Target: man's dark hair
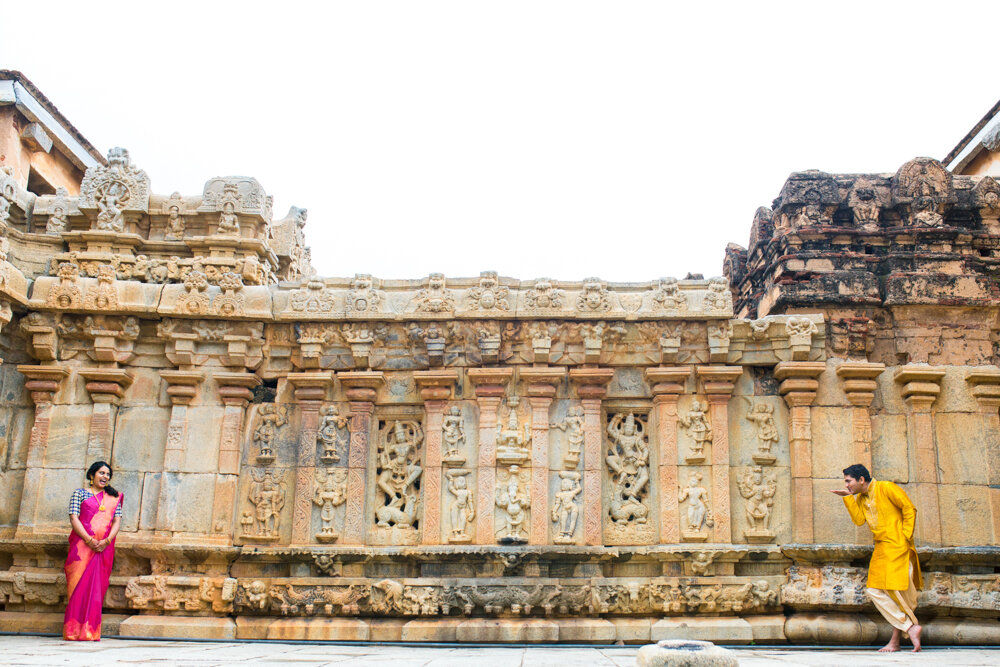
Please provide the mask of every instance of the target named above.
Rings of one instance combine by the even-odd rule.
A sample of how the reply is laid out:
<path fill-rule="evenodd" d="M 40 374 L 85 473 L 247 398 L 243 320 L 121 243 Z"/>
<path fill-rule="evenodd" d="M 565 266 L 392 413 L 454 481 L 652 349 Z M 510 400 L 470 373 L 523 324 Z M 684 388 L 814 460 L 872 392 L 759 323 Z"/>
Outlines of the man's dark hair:
<path fill-rule="evenodd" d="M 863 464 L 853 464 L 843 470 L 843 474 L 860 481 L 862 480 L 870 482 L 872 478 L 868 469 Z"/>

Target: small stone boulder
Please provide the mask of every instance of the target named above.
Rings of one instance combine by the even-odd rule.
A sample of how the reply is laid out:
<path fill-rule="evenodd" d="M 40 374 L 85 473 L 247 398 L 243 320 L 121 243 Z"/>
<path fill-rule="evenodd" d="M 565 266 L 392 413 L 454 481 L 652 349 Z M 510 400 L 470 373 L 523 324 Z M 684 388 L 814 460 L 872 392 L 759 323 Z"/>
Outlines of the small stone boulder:
<path fill-rule="evenodd" d="M 671 640 L 661 640 L 657 644 L 644 646 L 637 652 L 636 667 L 738 667 L 738 661 L 733 651 L 715 646 L 712 642 L 703 641 L 675 639 Z"/>

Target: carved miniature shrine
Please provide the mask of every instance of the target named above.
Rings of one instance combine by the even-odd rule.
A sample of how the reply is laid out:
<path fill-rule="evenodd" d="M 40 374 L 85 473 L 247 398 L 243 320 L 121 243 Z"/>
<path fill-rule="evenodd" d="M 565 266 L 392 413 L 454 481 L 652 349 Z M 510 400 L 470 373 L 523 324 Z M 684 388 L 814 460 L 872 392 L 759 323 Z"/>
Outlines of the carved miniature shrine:
<path fill-rule="evenodd" d="M 0 599 L 3 630 L 40 630 L 62 618 L 67 501 L 91 460 L 108 460 L 126 503 L 105 619 L 111 634 L 225 638 L 475 641 L 649 642 L 696 625 L 704 638 L 742 642 L 873 640 L 876 631 L 863 590 L 870 540 L 828 490 L 842 486 L 841 469 L 856 461 L 903 485 L 919 507 L 917 541 L 929 581 L 920 607 L 942 637 L 963 628 L 980 642 L 998 636 L 1000 496 L 997 252 L 1000 245 L 1000 187 L 989 177 L 955 176 L 930 159 L 914 160 L 892 175 L 792 174 L 772 208 L 756 212 L 748 249 L 729 246 L 723 277 L 628 283 L 509 279 L 488 271 L 475 278 L 322 278 L 313 274 L 303 235 L 305 209 L 274 221 L 270 198 L 253 178 L 212 178 L 198 195 L 159 195 L 126 151 L 113 148 L 105 162 L 87 170 L 78 194 L 31 195 L 8 172 L 0 176 L 3 428 Z"/>

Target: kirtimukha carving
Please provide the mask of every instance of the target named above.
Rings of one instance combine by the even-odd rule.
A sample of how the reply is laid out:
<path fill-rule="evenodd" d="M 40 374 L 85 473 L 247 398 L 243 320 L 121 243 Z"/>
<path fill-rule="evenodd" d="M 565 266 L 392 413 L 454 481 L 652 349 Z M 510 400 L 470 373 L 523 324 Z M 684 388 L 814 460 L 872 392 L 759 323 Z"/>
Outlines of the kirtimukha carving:
<path fill-rule="evenodd" d="M 690 473 L 688 480 L 688 486 L 681 489 L 678 495 L 679 502 L 688 501 L 687 522 L 682 535 L 683 541 L 706 541 L 708 537 L 707 528 L 714 526 L 714 520 L 708 506 L 708 491 L 700 484 L 702 473 Z"/>
<path fill-rule="evenodd" d="M 449 513 L 451 524 L 447 540 L 451 543 L 469 543 L 471 539 L 467 532 L 468 523 L 475 519 L 476 513 L 474 497 L 468 486 L 467 477 L 471 471 L 459 469 L 445 471 L 448 479 L 448 490 L 453 497 L 449 507 Z"/>
<path fill-rule="evenodd" d="M 373 279 L 371 275 L 365 274 L 356 274 L 352 281 L 350 290 L 347 295 L 345 308 L 348 313 L 365 313 L 378 311 L 381 296 L 373 287 Z"/>
<path fill-rule="evenodd" d="M 772 453 L 772 446 L 778 443 L 779 436 L 774 417 L 774 406 L 763 402 L 759 402 L 750 406 L 746 419 L 756 425 L 757 433 L 757 448 L 752 457 L 755 463 L 763 465 L 772 465 L 775 461 L 775 457 Z"/>
<path fill-rule="evenodd" d="M 578 311 L 587 312 L 603 312 L 611 309 L 611 296 L 604 283 L 598 278 L 588 278 L 583 281 L 582 291 L 577 300 L 576 305 Z"/>
<path fill-rule="evenodd" d="M 878 191 L 870 181 L 860 177 L 854 184 L 848 196 L 848 206 L 852 209 L 855 223 L 860 228 L 866 231 L 877 231 L 879 227 L 879 218 L 882 206 Z"/>
<path fill-rule="evenodd" d="M 512 396 L 507 399 L 508 415 L 506 426 L 501 422 L 497 423 L 496 454 L 496 459 L 498 463 L 509 465 L 514 464 L 523 464 L 530 456 L 531 435 L 530 424 L 525 424 L 522 429 L 519 425 L 517 410 L 520 399 L 516 396 Z"/>
<path fill-rule="evenodd" d="M 239 194 L 238 187 L 234 184 L 225 184 L 220 201 L 221 205 L 221 211 L 216 234 L 222 236 L 238 236 L 240 232 L 239 216 L 236 212 L 236 207 L 239 202 Z"/>
<path fill-rule="evenodd" d="M 193 315 L 203 314 L 207 313 L 212 299 L 205 293 L 208 286 L 208 280 L 206 275 L 200 271 L 190 270 L 185 277 L 183 283 L 187 292 L 178 297 L 175 308 L 177 311 Z"/>
<path fill-rule="evenodd" d="M 281 511 L 284 506 L 286 490 L 284 480 L 276 481 L 271 469 L 265 469 L 262 475 L 258 475 L 257 471 L 251 470 L 252 482 L 249 493 L 249 501 L 254 507 L 254 513 L 245 512 L 241 521 L 244 531 L 243 538 L 248 541 L 275 541 L 279 539 L 280 515 Z"/>
<path fill-rule="evenodd" d="M 581 406 L 573 406 L 568 409 L 566 418 L 562 422 L 552 423 L 549 427 L 565 431 L 567 443 L 563 456 L 563 464 L 566 469 L 576 469 L 579 464 L 584 438 L 584 414 Z"/>
<path fill-rule="evenodd" d="M 117 291 L 114 284 L 116 277 L 114 268 L 108 264 L 101 264 L 98 268 L 97 285 L 87 291 L 83 303 L 83 307 L 89 310 L 100 312 L 113 311 L 118 309 Z"/>
<path fill-rule="evenodd" d="M 715 277 L 709 280 L 709 291 L 705 294 L 704 305 L 705 309 L 710 312 L 724 314 L 732 312 L 733 306 L 732 293 L 727 279 L 723 277 Z"/>
<path fill-rule="evenodd" d="M 313 503 L 319 507 L 322 526 L 319 532 L 314 535 L 318 542 L 327 543 L 336 541 L 339 536 L 335 529 L 335 508 L 346 501 L 347 468 L 333 468 L 329 469 L 317 468 L 314 489 Z"/>
<path fill-rule="evenodd" d="M 678 417 L 678 421 L 687 431 L 692 440 L 690 453 L 684 459 L 689 463 L 703 463 L 705 459 L 705 453 L 704 449 L 706 444 L 711 444 L 713 437 L 711 423 L 706 411 L 706 407 L 700 401 L 694 400 L 687 414 Z"/>
<path fill-rule="evenodd" d="M 453 311 L 455 307 L 453 294 L 450 289 L 447 289 L 444 275 L 440 273 L 433 273 L 429 275 L 427 287 L 419 291 L 416 296 L 417 306 L 418 311 L 433 313 L 440 313 Z"/>
<path fill-rule="evenodd" d="M 317 433 L 317 444 L 321 445 L 322 451 L 320 458 L 324 463 L 332 463 L 340 461 L 339 449 L 346 447 L 350 435 L 345 432 L 348 422 L 348 418 L 340 416 L 338 409 L 335 405 L 327 405 L 320 409 L 321 418 Z"/>
<path fill-rule="evenodd" d="M 661 308 L 668 311 L 684 311 L 688 309 L 687 299 L 681 291 L 677 279 L 672 277 L 668 277 L 659 279 L 657 286 L 653 290 L 653 301 Z"/>
<path fill-rule="evenodd" d="M 579 507 L 576 498 L 583 490 L 580 482 L 581 476 L 579 472 L 573 471 L 559 471 L 560 489 L 555 495 L 555 499 L 551 511 L 551 521 L 556 524 L 556 534 L 552 541 L 558 544 L 575 544 L 575 534 L 579 513 Z"/>
<path fill-rule="evenodd" d="M 79 267 L 75 264 L 68 262 L 64 262 L 59 265 L 58 270 L 59 283 L 51 287 L 46 300 L 46 305 L 57 308 L 79 308 L 82 300 L 82 292 L 79 281 Z"/>
<path fill-rule="evenodd" d="M 461 414 L 461 409 L 457 406 L 452 406 L 443 418 L 442 437 L 445 450 L 442 461 L 445 466 L 455 467 L 465 464 L 466 458 L 462 453 L 466 440 L 464 428 L 464 419 Z"/>
<path fill-rule="evenodd" d="M 279 430 L 288 423 L 287 406 L 277 406 L 272 403 L 266 403 L 261 405 L 258 411 L 258 423 L 254 431 L 253 441 L 258 449 L 257 462 L 265 465 L 273 462 L 274 458 L 273 448 L 275 439 Z"/>
<path fill-rule="evenodd" d="M 499 285 L 498 277 L 496 272 L 489 271 L 481 273 L 479 286 L 470 289 L 468 296 L 471 308 L 479 310 L 501 310 L 506 311 L 510 309 L 509 296 L 509 288 Z"/>
<path fill-rule="evenodd" d="M 56 189 L 56 196 L 51 205 L 51 213 L 46 223 L 46 234 L 55 235 L 60 235 L 68 229 L 68 217 L 69 203 L 67 199 L 68 195 L 68 191 L 63 186 Z"/>
<path fill-rule="evenodd" d="M 511 465 L 506 472 L 505 478 L 497 484 L 495 503 L 504 513 L 505 524 L 499 531 L 503 533 L 499 538 L 499 544 L 522 544 L 527 542 L 527 520 L 528 516 L 526 510 L 531 504 L 530 496 L 527 490 L 527 471 L 523 471 L 516 465 Z"/>
<path fill-rule="evenodd" d="M 419 482 L 422 472 L 418 449 L 423 441 L 423 432 L 419 422 L 398 420 L 386 423 L 380 438 L 378 453 L 377 486 L 384 496 L 375 512 L 377 527 L 398 529 L 415 532 L 419 502 Z"/>
<path fill-rule="evenodd" d="M 185 206 L 183 198 L 179 192 L 174 192 L 164 206 L 167 213 L 166 227 L 164 239 L 170 241 L 179 241 L 183 239 L 186 231 L 186 221 L 184 215 Z"/>
<path fill-rule="evenodd" d="M 305 289 L 301 288 L 292 292 L 289 298 L 289 306 L 293 311 L 311 313 L 328 313 L 334 310 L 335 304 L 335 297 L 331 290 L 326 289 L 322 280 L 308 280 Z"/>
<path fill-rule="evenodd" d="M 606 430 L 609 439 L 606 460 L 609 470 L 612 493 L 608 511 L 616 532 L 635 535 L 648 533 L 647 526 L 649 511 L 646 501 L 649 491 L 649 454 L 645 421 L 632 412 L 615 414 L 611 419 Z"/>
<path fill-rule="evenodd" d="M 226 271 L 222 274 L 218 281 L 218 286 L 222 289 L 222 293 L 217 295 L 213 300 L 211 309 L 214 314 L 226 317 L 240 316 L 244 314 L 245 298 L 241 292 L 244 286 L 241 276 L 235 273 Z"/>
<path fill-rule="evenodd" d="M 533 288 L 528 290 L 525 294 L 525 303 L 528 308 L 539 310 L 561 309 L 563 306 L 563 300 L 564 294 L 562 290 L 555 287 L 551 279 L 543 278 L 537 280 Z"/>
<path fill-rule="evenodd" d="M 761 466 L 756 466 L 746 472 L 737 484 L 741 495 L 746 501 L 745 509 L 748 527 L 745 533 L 747 541 L 751 543 L 766 543 L 772 541 L 775 537 L 775 533 L 770 528 L 772 508 L 776 491 L 776 481 L 772 473 L 766 477 Z"/>

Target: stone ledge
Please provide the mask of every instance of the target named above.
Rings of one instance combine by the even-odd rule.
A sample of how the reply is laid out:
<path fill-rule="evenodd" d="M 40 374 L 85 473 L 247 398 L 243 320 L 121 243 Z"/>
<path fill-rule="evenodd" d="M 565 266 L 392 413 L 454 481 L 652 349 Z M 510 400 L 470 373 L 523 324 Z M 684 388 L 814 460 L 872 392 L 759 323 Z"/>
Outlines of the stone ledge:
<path fill-rule="evenodd" d="M 698 640 L 730 644 L 748 644 L 754 641 L 753 628 L 745 619 L 737 617 L 713 617 L 705 618 L 663 619 L 651 624 L 651 641 L 658 641 L 664 639 L 679 639 Z"/>
<path fill-rule="evenodd" d="M 122 622 L 118 635 L 122 637 L 145 637 L 195 639 L 237 639 L 237 626 L 232 618 L 141 615 L 134 615 Z"/>
<path fill-rule="evenodd" d="M 2 611 L 0 615 L 0 632 L 27 634 L 62 634 L 64 615 L 60 613 Z M 120 625 L 130 617 L 126 615 L 105 613 L 102 617 L 102 636 L 116 636 L 120 634 Z"/>

